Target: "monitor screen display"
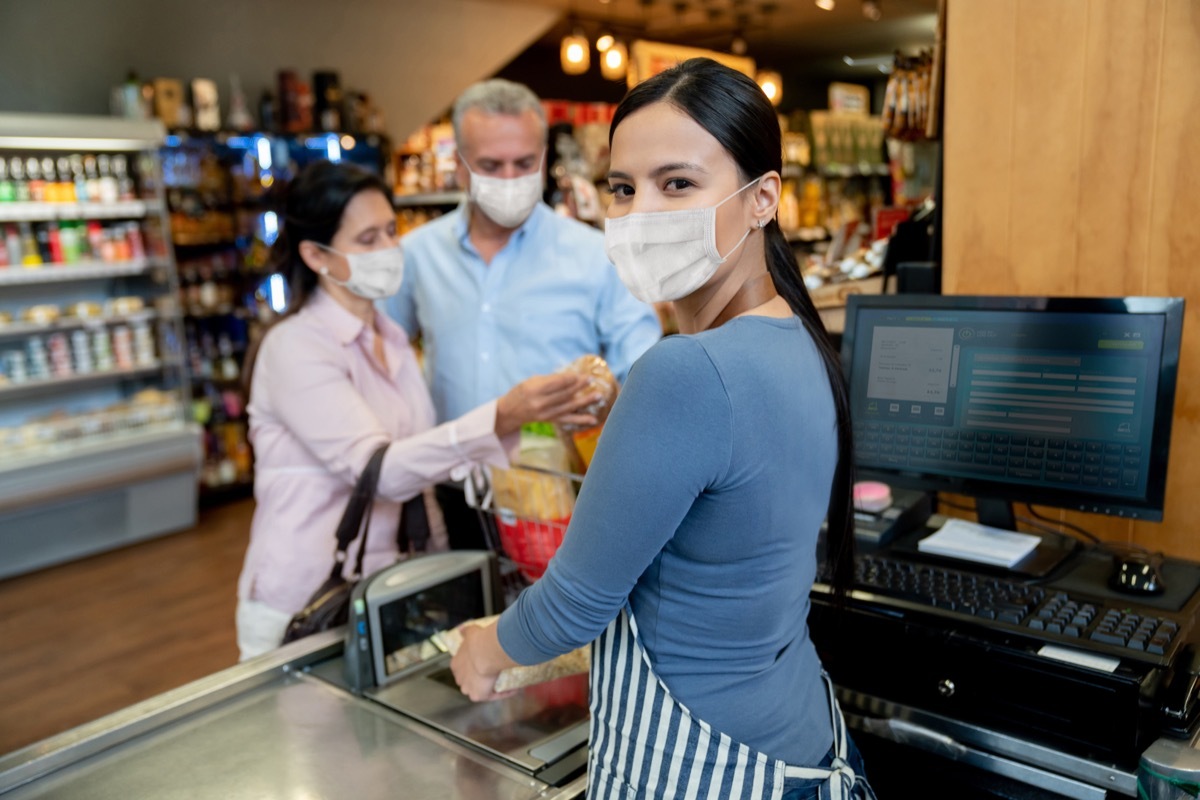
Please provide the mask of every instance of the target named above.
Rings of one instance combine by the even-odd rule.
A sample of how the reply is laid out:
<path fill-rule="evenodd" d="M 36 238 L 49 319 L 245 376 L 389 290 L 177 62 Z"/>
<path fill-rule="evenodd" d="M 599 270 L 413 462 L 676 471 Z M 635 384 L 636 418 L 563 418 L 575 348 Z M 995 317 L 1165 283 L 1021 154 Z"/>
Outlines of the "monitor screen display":
<path fill-rule="evenodd" d="M 858 470 L 898 484 L 1149 519 L 1161 519 L 1168 445 L 1182 322 L 1182 300 L 1152 298 L 1097 299 L 855 295 L 849 299 L 842 354 L 850 385 Z"/>

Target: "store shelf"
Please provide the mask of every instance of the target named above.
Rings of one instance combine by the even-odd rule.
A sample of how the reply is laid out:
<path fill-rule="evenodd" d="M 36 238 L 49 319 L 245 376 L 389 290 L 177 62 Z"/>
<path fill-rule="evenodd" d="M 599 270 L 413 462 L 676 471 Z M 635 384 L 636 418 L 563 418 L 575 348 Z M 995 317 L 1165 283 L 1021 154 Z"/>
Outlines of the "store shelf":
<path fill-rule="evenodd" d="M 0 470 L 0 513 L 89 491 L 94 491 L 182 469 L 195 470 L 200 460 L 200 428 L 192 424 L 176 423 L 167 426 L 77 443 L 44 453 L 5 460 Z"/>
<path fill-rule="evenodd" d="M 138 200 L 130 200 L 111 203 L 59 203 L 37 202 L 6 203 L 0 204 L 0 222 L 42 221 L 59 220 L 137 219 L 161 213 L 162 207 L 161 203 Z"/>
<path fill-rule="evenodd" d="M 460 204 L 466 197 L 466 192 L 431 192 L 433 193 L 397 194 L 393 197 L 394 206 L 399 207 L 428 206 L 442 205 L 447 206 Z"/>
<path fill-rule="evenodd" d="M 820 167 L 820 172 L 827 177 L 879 176 L 887 176 L 891 173 L 888 164 L 859 164 L 855 165 L 841 164 L 827 164 Z"/>
<path fill-rule="evenodd" d="M 93 373 L 62 378 L 56 378 L 28 381 L 23 383 L 0 386 L 0 401 L 64 391 L 70 391 L 84 387 L 139 378 L 156 374 L 173 365 L 168 362 L 159 362 L 149 365 L 128 369 Z"/>
<path fill-rule="evenodd" d="M 152 321 L 158 317 L 158 313 L 152 309 L 132 314 L 83 318 L 65 318 L 52 323 L 17 323 L 0 326 L 0 340 L 50 334 L 85 328 L 90 329 L 121 324 Z"/>
<path fill-rule="evenodd" d="M 159 265 L 151 258 L 125 262 L 108 262 L 90 261 L 61 265 L 49 265 L 34 267 L 13 266 L 0 270 L 0 286 L 22 285 L 113 278 L 142 274 Z"/>

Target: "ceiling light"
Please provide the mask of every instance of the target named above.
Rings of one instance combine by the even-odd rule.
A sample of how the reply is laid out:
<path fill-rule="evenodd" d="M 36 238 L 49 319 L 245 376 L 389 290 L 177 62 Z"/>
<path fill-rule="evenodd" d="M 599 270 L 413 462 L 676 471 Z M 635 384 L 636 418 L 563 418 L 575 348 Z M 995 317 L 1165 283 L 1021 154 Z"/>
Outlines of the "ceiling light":
<path fill-rule="evenodd" d="M 747 51 L 747 43 L 741 33 L 736 33 L 731 42 L 730 51 L 736 55 L 744 55 Z"/>
<path fill-rule="evenodd" d="M 773 106 L 778 106 L 781 100 L 782 94 L 782 79 L 779 73 L 771 70 L 765 70 L 759 72 L 756 76 L 756 81 L 766 96 Z"/>
<path fill-rule="evenodd" d="M 577 30 L 562 39 L 560 50 L 560 60 L 563 71 L 569 75 L 577 75 L 586 73 L 590 65 L 590 50 L 588 41 L 581 31 Z"/>
<path fill-rule="evenodd" d="M 611 33 L 605 32 L 596 39 L 596 47 L 597 51 L 602 53 L 607 51 L 613 46 L 615 39 Z"/>
<path fill-rule="evenodd" d="M 871 21 L 878 21 L 882 16 L 881 0 L 862 0 L 862 12 L 864 17 Z"/>
<path fill-rule="evenodd" d="M 816 0 L 815 3 L 817 7 L 823 10 L 831 11 L 835 8 L 836 0 Z"/>
<path fill-rule="evenodd" d="M 628 62 L 628 54 L 626 45 L 618 41 L 614 41 L 601 58 L 601 73 L 604 78 L 612 80 L 620 80 L 626 77 Z"/>

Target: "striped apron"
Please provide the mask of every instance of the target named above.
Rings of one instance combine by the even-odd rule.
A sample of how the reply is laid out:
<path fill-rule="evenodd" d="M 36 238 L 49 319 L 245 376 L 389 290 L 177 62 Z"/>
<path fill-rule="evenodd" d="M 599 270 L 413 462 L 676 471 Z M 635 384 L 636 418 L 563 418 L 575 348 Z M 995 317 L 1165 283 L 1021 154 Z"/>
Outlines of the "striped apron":
<path fill-rule="evenodd" d="M 676 700 L 654 671 L 640 644 L 632 611 L 623 610 L 593 645 L 590 688 L 589 800 L 630 800 L 639 798 L 742 798 L 749 800 L 783 797 L 785 777 L 821 781 L 821 796 L 837 800 L 875 797 L 868 783 L 847 764 L 847 732 L 828 677 L 822 675 L 828 687 L 834 734 L 834 759 L 829 768 L 796 767 L 771 758 L 714 730 Z"/>

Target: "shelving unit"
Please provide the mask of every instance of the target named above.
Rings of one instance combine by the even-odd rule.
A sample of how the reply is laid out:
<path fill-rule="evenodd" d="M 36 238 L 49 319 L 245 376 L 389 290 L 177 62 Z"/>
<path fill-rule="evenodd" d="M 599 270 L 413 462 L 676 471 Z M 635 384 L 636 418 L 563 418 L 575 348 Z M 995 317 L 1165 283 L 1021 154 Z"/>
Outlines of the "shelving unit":
<path fill-rule="evenodd" d="M 260 132 L 214 132 L 172 131 L 162 147 L 165 193 L 180 284 L 179 306 L 183 313 L 185 350 L 191 376 L 189 388 L 191 418 L 203 428 L 204 456 L 199 489 L 202 504 L 215 503 L 248 495 L 253 479 L 245 407 L 248 400 L 242 378 L 243 361 L 252 337 L 281 309 L 286 298 L 275 291 L 278 281 L 272 282 L 269 252 L 280 227 L 273 192 L 292 178 L 296 170 L 313 160 L 335 157 L 381 171 L 391 147 L 379 137 L 332 134 L 283 134 Z"/>
<path fill-rule="evenodd" d="M 0 269 L 0 523 L 0 579 L 191 526 L 197 513 L 196 478 L 200 461 L 200 434 L 185 414 L 189 379 L 181 346 L 183 330 L 158 153 L 165 132 L 157 123 L 97 117 L 0 114 L 0 160 L 57 164 L 36 191 L 32 181 L 0 187 L 0 231 L 4 231 L 6 258 Z M 88 174 L 67 172 L 73 157 L 88 163 Z M 114 170 L 108 176 L 94 169 L 96 161 L 105 166 L 111 161 Z M 62 191 L 51 198 L 50 182 Z"/>

